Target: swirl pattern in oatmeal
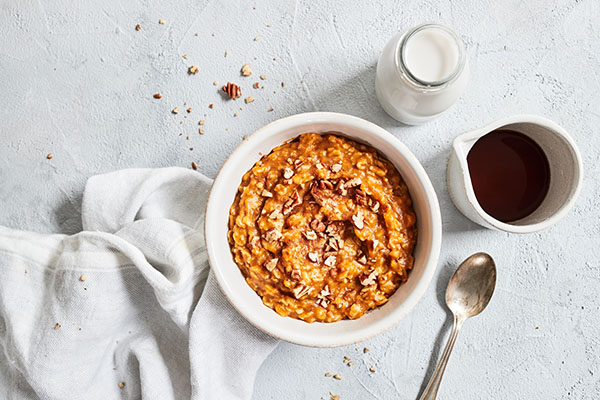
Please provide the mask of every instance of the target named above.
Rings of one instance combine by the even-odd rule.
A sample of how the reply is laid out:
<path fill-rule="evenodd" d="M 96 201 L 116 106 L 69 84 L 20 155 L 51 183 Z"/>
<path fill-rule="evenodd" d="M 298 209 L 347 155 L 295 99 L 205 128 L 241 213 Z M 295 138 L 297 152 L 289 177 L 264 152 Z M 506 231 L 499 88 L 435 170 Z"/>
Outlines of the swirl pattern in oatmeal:
<path fill-rule="evenodd" d="M 278 147 L 260 160 L 244 175 L 233 204 L 230 209 L 228 237 L 234 259 L 250 287 L 261 297 L 264 304 L 280 314 L 310 322 L 332 322 L 347 318 L 354 319 L 387 302 L 389 298 L 408 277 L 408 272 L 413 266 L 413 252 L 417 239 L 416 219 L 407 187 L 397 170 L 372 147 L 332 134 L 304 133 L 294 140 Z"/>

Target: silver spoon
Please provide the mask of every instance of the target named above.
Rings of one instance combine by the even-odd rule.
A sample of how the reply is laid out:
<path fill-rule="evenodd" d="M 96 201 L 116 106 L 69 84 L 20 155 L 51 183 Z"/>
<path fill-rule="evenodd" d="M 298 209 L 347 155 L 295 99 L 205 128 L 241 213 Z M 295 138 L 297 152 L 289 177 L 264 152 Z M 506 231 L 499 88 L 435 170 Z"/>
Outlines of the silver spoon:
<path fill-rule="evenodd" d="M 419 400 L 434 400 L 436 396 L 450 355 L 460 330 L 465 320 L 482 312 L 489 302 L 494 291 L 496 279 L 496 269 L 495 264 L 491 256 L 485 253 L 475 253 L 462 262 L 450 279 L 446 292 L 446 303 L 454 315 L 454 322 L 452 331 L 440 360 L 429 382 Z"/>

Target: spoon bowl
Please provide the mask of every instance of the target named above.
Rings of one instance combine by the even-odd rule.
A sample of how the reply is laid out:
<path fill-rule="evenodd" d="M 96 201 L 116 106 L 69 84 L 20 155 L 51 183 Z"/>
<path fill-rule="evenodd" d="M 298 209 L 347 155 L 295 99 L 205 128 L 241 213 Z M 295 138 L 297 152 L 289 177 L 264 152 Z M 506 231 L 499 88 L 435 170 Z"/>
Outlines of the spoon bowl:
<path fill-rule="evenodd" d="M 491 256 L 486 253 L 476 253 L 464 260 L 452 276 L 449 282 L 446 292 L 446 302 L 451 311 L 457 316 L 465 318 L 471 317 L 479 314 L 485 309 L 489 302 L 495 289 L 496 275 L 496 269 L 495 264 Z"/>

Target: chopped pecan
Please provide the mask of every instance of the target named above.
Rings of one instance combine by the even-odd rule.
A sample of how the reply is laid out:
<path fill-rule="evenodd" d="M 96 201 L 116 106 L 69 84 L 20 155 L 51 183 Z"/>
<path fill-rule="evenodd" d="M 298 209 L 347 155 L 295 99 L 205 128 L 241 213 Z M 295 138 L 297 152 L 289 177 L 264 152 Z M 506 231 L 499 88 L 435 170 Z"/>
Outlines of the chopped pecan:
<path fill-rule="evenodd" d="M 358 186 L 359 186 L 362 184 L 362 180 L 359 178 L 352 178 L 344 183 L 344 187 L 347 188 L 352 188 Z"/>
<path fill-rule="evenodd" d="M 310 230 L 310 231 L 303 232 L 303 236 L 308 240 L 315 240 L 317 239 L 317 235 L 314 231 Z"/>
<path fill-rule="evenodd" d="M 309 252 L 308 255 L 309 260 L 316 263 L 318 261 L 319 257 L 317 252 Z"/>
<path fill-rule="evenodd" d="M 327 240 L 326 251 L 332 250 L 337 251 L 339 250 L 339 246 L 338 241 L 336 238 L 329 238 L 328 242 Z"/>
<path fill-rule="evenodd" d="M 287 167 L 286 167 L 283 172 L 283 175 L 284 179 L 289 179 L 294 175 L 294 171 L 291 168 Z"/>
<path fill-rule="evenodd" d="M 358 189 L 355 192 L 355 199 L 356 203 L 362 206 L 367 207 L 368 203 L 366 195 L 362 190 Z"/>
<path fill-rule="evenodd" d="M 365 286 L 369 286 L 375 284 L 376 279 L 377 275 L 377 272 L 378 271 L 374 270 L 369 273 L 365 272 L 360 275 L 359 278 L 361 285 Z"/>
<path fill-rule="evenodd" d="M 363 254 L 356 260 L 360 263 L 364 265 L 367 263 L 367 259 L 365 255 Z"/>
<path fill-rule="evenodd" d="M 301 274 L 299 270 L 292 270 L 291 274 L 291 278 L 296 281 L 299 281 L 301 278 Z"/>
<path fill-rule="evenodd" d="M 229 82 L 228 81 L 227 85 L 223 86 L 222 89 L 230 98 L 235 99 L 241 97 L 241 88 L 237 85 L 233 83 Z"/>
<path fill-rule="evenodd" d="M 344 181 L 340 179 L 337 184 L 336 186 L 336 190 L 339 194 L 343 196 L 347 195 L 347 190 L 345 186 L 345 182 Z"/>
<path fill-rule="evenodd" d="M 299 191 L 295 191 L 291 198 L 286 201 L 283 208 L 283 215 L 288 215 L 294 208 L 302 203 L 302 198 L 298 192 Z"/>
<path fill-rule="evenodd" d="M 320 232 L 324 232 L 326 228 L 325 224 L 321 221 L 315 218 L 311 221 L 310 226 L 314 231 Z"/>
<path fill-rule="evenodd" d="M 341 171 L 342 167 L 341 161 L 337 163 L 332 165 L 330 168 L 332 172 L 336 173 L 340 171 Z"/>
<path fill-rule="evenodd" d="M 269 218 L 272 219 L 278 219 L 284 216 L 283 215 L 278 209 L 277 209 L 270 213 Z"/>
<path fill-rule="evenodd" d="M 264 190 L 261 192 L 261 196 L 269 198 L 272 198 L 273 196 L 274 195 L 270 192 L 266 190 Z"/>
<path fill-rule="evenodd" d="M 337 260 L 335 255 L 331 255 L 327 257 L 324 262 L 325 265 L 330 267 L 334 267 L 336 263 L 336 259 Z"/>
<path fill-rule="evenodd" d="M 319 182 L 319 188 L 323 190 L 332 190 L 334 189 L 334 185 L 330 182 L 326 180 L 322 180 L 320 181 Z"/>
<path fill-rule="evenodd" d="M 364 225 L 364 218 L 362 214 L 359 209 L 359 212 L 356 214 L 352 216 L 352 219 L 353 223 L 357 229 L 363 229 Z"/>
<path fill-rule="evenodd" d="M 278 230 L 274 228 L 265 233 L 264 238 L 269 242 L 273 242 L 281 238 L 282 237 L 282 233 Z"/>
<path fill-rule="evenodd" d="M 380 203 L 376 201 L 375 201 L 373 205 L 371 206 L 371 210 L 376 213 L 376 211 L 377 213 L 380 207 Z"/>
<path fill-rule="evenodd" d="M 266 269 L 270 272 L 274 270 L 278 262 L 278 258 L 273 258 L 265 263 L 264 265 L 265 269 Z"/>
<path fill-rule="evenodd" d="M 292 291 L 296 299 L 299 299 L 310 292 L 313 289 L 310 287 L 308 287 L 302 284 L 297 285 Z"/>

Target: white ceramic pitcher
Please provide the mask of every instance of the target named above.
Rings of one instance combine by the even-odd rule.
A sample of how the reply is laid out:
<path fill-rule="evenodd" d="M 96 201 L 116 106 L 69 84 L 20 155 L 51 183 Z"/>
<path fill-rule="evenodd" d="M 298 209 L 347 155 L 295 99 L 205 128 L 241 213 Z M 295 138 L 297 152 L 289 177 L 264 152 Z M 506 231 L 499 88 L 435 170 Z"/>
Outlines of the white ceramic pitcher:
<path fill-rule="evenodd" d="M 565 215 L 573 205 L 580 191 L 583 175 L 581 156 L 575 143 L 565 130 L 555 123 L 543 117 L 532 115 L 516 115 L 495 121 L 479 129 L 460 135 L 454 140 L 452 153 L 449 160 L 447 171 L 447 184 L 450 195 L 457 208 L 471 220 L 485 227 L 513 233 L 528 233 L 538 231 L 552 225 Z M 547 195 L 541 204 L 533 213 L 522 219 L 508 223 L 497 220 L 485 212 L 477 200 L 472 184 L 467 161 L 467 155 L 477 140 L 488 133 L 499 128 L 517 131 L 529 137 L 539 145 L 546 155 L 550 168 L 550 184 Z"/>

